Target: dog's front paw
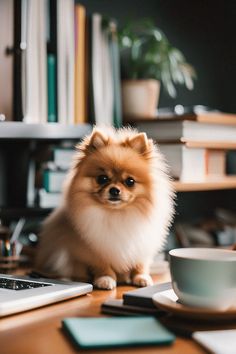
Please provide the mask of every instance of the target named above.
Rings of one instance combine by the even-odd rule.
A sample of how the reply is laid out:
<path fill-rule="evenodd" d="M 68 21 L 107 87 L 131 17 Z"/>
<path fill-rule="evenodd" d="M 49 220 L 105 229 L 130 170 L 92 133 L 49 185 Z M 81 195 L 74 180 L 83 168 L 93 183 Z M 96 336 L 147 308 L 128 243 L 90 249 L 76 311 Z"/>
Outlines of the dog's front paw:
<path fill-rule="evenodd" d="M 102 276 L 97 278 L 96 278 L 94 282 L 94 286 L 100 289 L 112 290 L 113 289 L 116 287 L 116 280 L 114 279 L 110 276 Z"/>
<path fill-rule="evenodd" d="M 146 274 L 138 274 L 133 277 L 133 284 L 140 287 L 150 286 L 153 285 L 153 281 L 150 275 Z"/>

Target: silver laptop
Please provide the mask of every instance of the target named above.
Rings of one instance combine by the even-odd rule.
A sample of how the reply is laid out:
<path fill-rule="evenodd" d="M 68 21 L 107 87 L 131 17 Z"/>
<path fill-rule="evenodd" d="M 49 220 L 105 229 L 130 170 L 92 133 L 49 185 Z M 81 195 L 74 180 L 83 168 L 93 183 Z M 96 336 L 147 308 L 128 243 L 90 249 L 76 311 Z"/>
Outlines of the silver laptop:
<path fill-rule="evenodd" d="M 0 274 L 0 317 L 20 312 L 50 304 L 85 294 L 91 292 L 93 288 L 91 284 L 76 282 L 63 281 L 40 278 L 35 279 L 27 276 L 16 276 Z"/>

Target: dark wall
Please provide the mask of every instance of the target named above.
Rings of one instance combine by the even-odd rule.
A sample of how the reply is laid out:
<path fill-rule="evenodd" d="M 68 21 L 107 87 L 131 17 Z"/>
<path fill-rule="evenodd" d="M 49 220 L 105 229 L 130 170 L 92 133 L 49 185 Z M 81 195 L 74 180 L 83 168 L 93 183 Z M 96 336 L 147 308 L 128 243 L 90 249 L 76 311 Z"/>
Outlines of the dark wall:
<path fill-rule="evenodd" d="M 163 30 L 173 45 L 177 47 L 184 53 L 186 58 L 196 69 L 198 76 L 194 91 L 189 91 L 183 87 L 178 88 L 178 95 L 177 99 L 170 99 L 165 92 L 161 92 L 160 106 L 172 106 L 176 104 L 190 105 L 197 104 L 202 104 L 228 112 L 236 112 L 235 86 L 236 76 L 236 32 L 235 28 L 236 10 L 236 1 L 232 0 L 223 1 L 211 0 L 140 0 L 136 1 L 132 0 L 122 0 L 118 1 L 106 0 L 81 0 L 79 2 L 85 5 L 88 13 L 99 12 L 116 18 L 120 24 L 126 20 L 124 19 L 147 17 L 152 18 L 156 24 Z"/>

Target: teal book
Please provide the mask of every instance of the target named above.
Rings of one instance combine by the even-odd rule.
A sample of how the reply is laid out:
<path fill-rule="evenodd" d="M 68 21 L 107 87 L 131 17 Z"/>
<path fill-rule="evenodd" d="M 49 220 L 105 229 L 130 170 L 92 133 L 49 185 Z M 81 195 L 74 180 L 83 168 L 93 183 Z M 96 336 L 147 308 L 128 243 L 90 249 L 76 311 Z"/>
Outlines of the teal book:
<path fill-rule="evenodd" d="M 48 87 L 48 122 L 57 122 L 56 109 L 56 60 L 55 55 L 52 54 L 48 54 L 47 59 Z"/>
<path fill-rule="evenodd" d="M 66 178 L 67 172 L 68 171 L 55 170 L 57 171 L 49 170 L 44 170 L 43 173 L 43 186 L 47 193 L 60 193 L 62 192 L 63 184 Z"/>
<path fill-rule="evenodd" d="M 133 316 L 129 317 L 124 317 L 98 318 L 67 318 L 63 320 L 63 328 L 75 344 L 80 348 L 88 349 L 97 348 L 107 348 L 139 346 L 160 345 L 168 345 L 173 343 L 176 337 L 164 327 L 160 323 L 155 317 L 146 316 L 134 317 Z"/>

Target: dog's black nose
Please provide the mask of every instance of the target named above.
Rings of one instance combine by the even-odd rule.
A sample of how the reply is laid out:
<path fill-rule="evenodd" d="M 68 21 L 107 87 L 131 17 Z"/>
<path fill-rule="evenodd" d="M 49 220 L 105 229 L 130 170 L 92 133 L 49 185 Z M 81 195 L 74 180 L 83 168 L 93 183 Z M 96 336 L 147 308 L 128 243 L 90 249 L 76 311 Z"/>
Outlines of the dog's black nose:
<path fill-rule="evenodd" d="M 120 190 L 118 188 L 114 187 L 113 187 L 111 188 L 110 188 L 109 192 L 112 197 L 116 197 L 120 194 Z"/>

